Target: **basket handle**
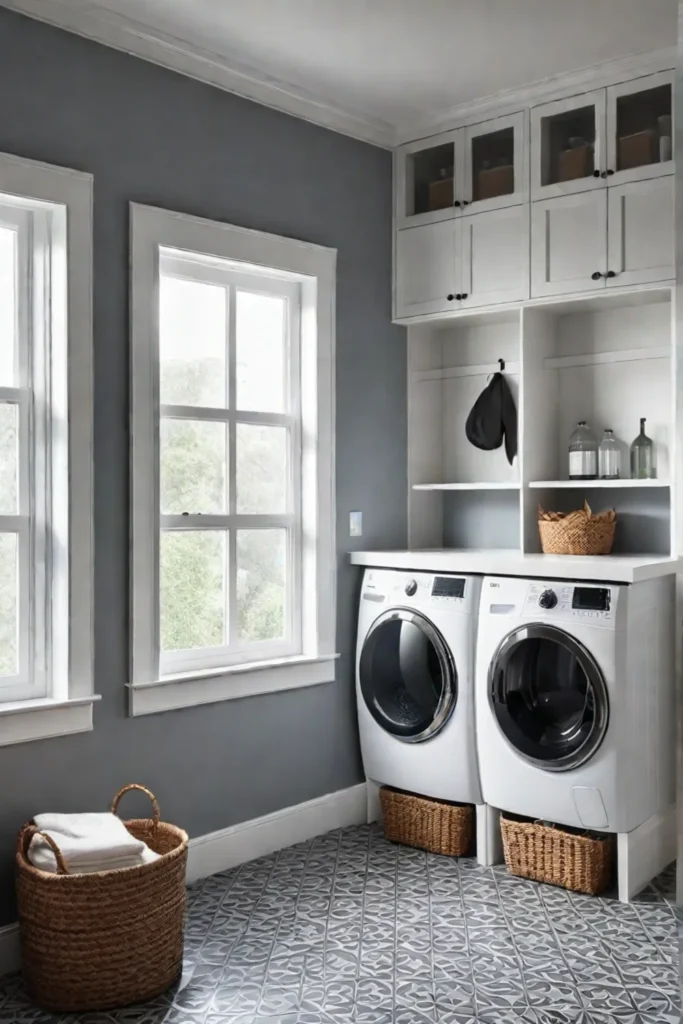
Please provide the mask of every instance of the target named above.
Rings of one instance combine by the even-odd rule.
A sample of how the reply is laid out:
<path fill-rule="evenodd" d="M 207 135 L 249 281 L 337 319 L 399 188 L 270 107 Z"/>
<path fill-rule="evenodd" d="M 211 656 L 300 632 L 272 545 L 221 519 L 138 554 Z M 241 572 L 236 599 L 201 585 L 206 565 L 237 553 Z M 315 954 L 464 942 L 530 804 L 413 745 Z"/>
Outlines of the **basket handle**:
<path fill-rule="evenodd" d="M 150 800 L 152 805 L 153 821 L 153 830 L 155 837 L 157 833 L 160 819 L 160 810 L 159 805 L 153 793 L 145 787 L 139 784 L 130 784 L 125 786 L 117 793 L 112 802 L 111 809 L 112 815 L 117 813 L 119 803 L 124 794 L 130 791 L 135 790 L 143 792 Z"/>
<path fill-rule="evenodd" d="M 28 826 L 24 831 L 22 839 L 22 853 L 28 861 L 28 850 L 30 842 L 35 835 L 40 836 L 49 846 L 55 857 L 57 868 L 57 874 L 66 875 L 70 873 L 67 867 L 61 851 L 55 840 L 48 833 L 41 831 L 34 826 Z"/>

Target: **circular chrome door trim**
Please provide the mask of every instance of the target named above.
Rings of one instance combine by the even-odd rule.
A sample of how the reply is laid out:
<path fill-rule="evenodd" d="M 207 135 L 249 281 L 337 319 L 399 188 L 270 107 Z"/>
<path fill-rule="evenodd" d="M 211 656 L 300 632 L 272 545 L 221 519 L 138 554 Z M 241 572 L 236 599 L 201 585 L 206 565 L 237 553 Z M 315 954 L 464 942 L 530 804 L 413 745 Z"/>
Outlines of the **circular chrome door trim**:
<path fill-rule="evenodd" d="M 377 723 L 393 738 L 408 743 L 421 743 L 434 737 L 445 725 L 453 713 L 457 700 L 457 673 L 452 653 L 438 629 L 422 613 L 412 609 L 401 607 L 393 607 L 383 613 L 372 623 L 365 636 L 359 659 L 359 687 L 367 708 Z M 376 630 L 388 622 L 397 620 L 409 622 L 421 629 L 435 649 L 440 666 L 443 682 L 442 693 L 437 705 L 436 711 L 429 726 L 418 734 L 411 736 L 397 734 L 386 728 L 383 722 L 387 720 L 376 700 L 371 707 L 364 690 L 361 678 L 363 657 L 368 641 Z"/>
<path fill-rule="evenodd" d="M 603 742 L 609 722 L 609 695 L 601 669 L 589 651 L 577 640 L 558 627 L 541 623 L 530 623 L 513 630 L 501 641 L 489 665 L 488 678 L 488 696 L 490 709 L 501 735 L 518 756 L 534 766 L 550 772 L 562 772 L 576 769 L 593 757 Z M 553 760 L 537 758 L 523 752 L 508 737 L 501 726 L 495 706 L 496 680 L 498 664 L 518 643 L 528 639 L 548 639 L 562 646 L 576 658 L 586 677 L 589 688 L 593 693 L 595 713 L 594 725 L 581 745 L 574 751 L 564 757 Z"/>

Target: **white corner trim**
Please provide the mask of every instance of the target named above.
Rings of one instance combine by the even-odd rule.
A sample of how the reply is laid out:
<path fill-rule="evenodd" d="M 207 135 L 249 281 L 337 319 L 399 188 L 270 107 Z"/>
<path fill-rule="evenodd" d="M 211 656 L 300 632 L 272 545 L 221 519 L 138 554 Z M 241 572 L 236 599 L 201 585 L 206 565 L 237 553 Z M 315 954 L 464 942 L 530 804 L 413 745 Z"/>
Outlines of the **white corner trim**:
<path fill-rule="evenodd" d="M 231 827 L 190 840 L 187 873 L 188 884 L 254 859 L 336 829 L 366 823 L 368 819 L 366 785 L 363 783 L 247 821 Z"/>
<path fill-rule="evenodd" d="M 63 700 L 38 699 L 0 705 L 0 747 L 93 730 L 93 704 L 100 699 L 97 695 L 92 695 L 87 697 Z"/>
<path fill-rule="evenodd" d="M 2 6 L 82 36 L 280 111 L 357 139 L 385 148 L 391 148 L 394 142 L 394 128 L 386 122 L 335 104 L 300 87 L 278 79 L 238 61 L 206 50 L 119 14 L 84 4 L 82 0 L 0 0 Z"/>
<path fill-rule="evenodd" d="M 129 715 L 137 716 L 251 696 L 313 686 L 334 681 L 336 661 L 340 655 L 315 657 L 296 657 L 279 662 L 254 664 L 216 671 L 197 672 L 186 675 L 166 677 L 152 683 L 129 683 Z"/>
<path fill-rule="evenodd" d="M 18 971 L 21 966 L 21 960 L 19 934 L 19 927 L 18 923 L 14 923 L 0 927 L 0 978 L 4 975 Z"/>
<path fill-rule="evenodd" d="M 424 138 L 442 131 L 476 123 L 490 118 L 520 111 L 535 105 L 609 86 L 667 69 L 675 69 L 677 62 L 677 51 L 675 46 L 634 54 L 567 73 L 551 76 L 520 87 L 506 90 L 465 103 L 438 110 L 428 117 L 416 118 L 396 124 L 394 144 L 398 145 Z"/>

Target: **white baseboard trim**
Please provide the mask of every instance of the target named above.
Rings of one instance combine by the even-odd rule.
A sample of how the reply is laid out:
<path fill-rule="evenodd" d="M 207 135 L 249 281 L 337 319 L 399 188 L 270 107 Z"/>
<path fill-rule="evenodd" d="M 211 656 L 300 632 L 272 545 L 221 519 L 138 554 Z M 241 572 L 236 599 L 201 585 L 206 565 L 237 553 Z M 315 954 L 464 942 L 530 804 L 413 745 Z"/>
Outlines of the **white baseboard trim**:
<path fill-rule="evenodd" d="M 367 823 L 368 819 L 367 786 L 363 783 L 253 819 L 219 831 L 191 839 L 189 844 L 187 874 L 188 884 L 238 865 L 338 828 Z M 0 976 L 18 970 L 20 966 L 19 925 L 15 923 L 0 928 Z"/>
<path fill-rule="evenodd" d="M 0 928 L 0 976 L 19 970 L 20 966 L 19 928 L 17 922 Z"/>
<path fill-rule="evenodd" d="M 288 807 L 256 819 L 252 819 L 228 828 L 190 840 L 187 873 L 188 884 L 246 862 L 335 829 L 368 822 L 368 813 L 366 784 L 362 783 L 300 804 Z"/>

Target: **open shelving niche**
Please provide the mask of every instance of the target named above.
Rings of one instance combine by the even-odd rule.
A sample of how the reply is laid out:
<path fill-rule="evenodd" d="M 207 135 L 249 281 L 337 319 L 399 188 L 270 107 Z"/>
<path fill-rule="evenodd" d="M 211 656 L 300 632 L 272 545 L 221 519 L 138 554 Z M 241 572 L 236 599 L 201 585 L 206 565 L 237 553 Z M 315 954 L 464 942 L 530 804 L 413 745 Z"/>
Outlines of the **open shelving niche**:
<path fill-rule="evenodd" d="M 587 501 L 595 512 L 613 506 L 619 516 L 613 553 L 667 555 L 676 551 L 673 479 L 675 463 L 675 359 L 672 288 L 655 288 L 576 299 L 524 303 L 520 307 L 457 315 L 451 319 L 412 325 L 408 328 L 409 374 L 409 541 L 411 548 L 504 548 L 539 553 L 537 507 L 567 512 Z M 502 358 L 518 414 L 518 454 L 511 467 L 502 448 L 486 453 L 472 446 L 464 434 L 468 413 Z M 568 481 L 567 472 L 569 436 L 580 419 L 586 419 L 600 440 L 604 428 L 611 428 L 622 447 L 621 480 Z M 646 431 L 656 445 L 657 480 L 629 479 L 629 446 L 638 432 L 640 416 L 647 417 Z"/>

